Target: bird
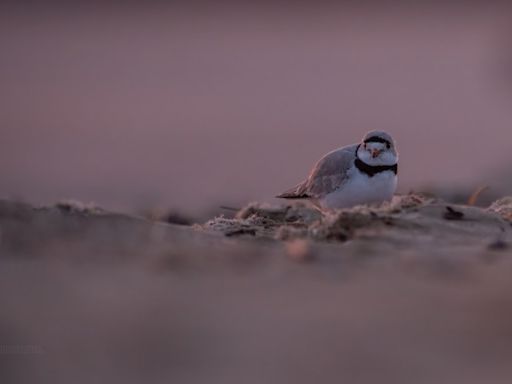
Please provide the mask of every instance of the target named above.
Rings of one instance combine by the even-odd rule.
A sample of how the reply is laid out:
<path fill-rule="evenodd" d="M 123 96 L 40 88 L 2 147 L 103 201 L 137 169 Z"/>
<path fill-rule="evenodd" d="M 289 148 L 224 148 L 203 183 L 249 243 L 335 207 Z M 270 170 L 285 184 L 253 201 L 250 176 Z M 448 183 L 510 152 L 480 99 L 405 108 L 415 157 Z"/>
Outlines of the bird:
<path fill-rule="evenodd" d="M 333 150 L 322 157 L 313 168 L 306 180 L 275 197 L 286 199 L 306 199 L 312 202 L 317 207 L 327 209 L 339 209 L 362 205 L 377 204 L 391 200 L 396 190 L 398 178 L 398 154 L 395 143 L 391 135 L 383 131 L 370 131 L 363 138 L 361 142 Z"/>

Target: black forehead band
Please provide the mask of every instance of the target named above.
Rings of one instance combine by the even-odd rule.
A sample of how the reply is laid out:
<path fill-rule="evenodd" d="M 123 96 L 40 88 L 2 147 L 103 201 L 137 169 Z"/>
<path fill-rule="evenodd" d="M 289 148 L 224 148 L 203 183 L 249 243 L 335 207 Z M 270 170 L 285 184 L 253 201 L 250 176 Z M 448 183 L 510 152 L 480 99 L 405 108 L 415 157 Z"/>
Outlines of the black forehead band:
<path fill-rule="evenodd" d="M 367 143 L 374 142 L 386 144 L 391 146 L 391 143 L 387 140 L 383 138 L 376 136 L 372 136 L 364 141 L 364 143 Z"/>

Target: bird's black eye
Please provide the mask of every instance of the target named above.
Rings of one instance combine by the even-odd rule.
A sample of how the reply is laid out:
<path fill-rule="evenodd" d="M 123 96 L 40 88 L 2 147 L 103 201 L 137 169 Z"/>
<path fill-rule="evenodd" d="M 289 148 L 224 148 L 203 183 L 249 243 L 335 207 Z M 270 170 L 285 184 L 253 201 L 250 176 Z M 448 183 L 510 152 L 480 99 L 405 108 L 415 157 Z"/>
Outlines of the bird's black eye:
<path fill-rule="evenodd" d="M 389 143 L 386 143 L 387 150 L 388 149 L 392 148 L 391 147 Z"/>

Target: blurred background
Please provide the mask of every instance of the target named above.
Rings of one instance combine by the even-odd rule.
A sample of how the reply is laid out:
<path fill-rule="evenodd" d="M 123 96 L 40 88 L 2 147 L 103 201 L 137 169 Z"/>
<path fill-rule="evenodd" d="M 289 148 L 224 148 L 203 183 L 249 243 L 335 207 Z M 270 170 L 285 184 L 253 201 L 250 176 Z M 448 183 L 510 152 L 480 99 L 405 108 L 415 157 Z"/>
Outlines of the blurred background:
<path fill-rule="evenodd" d="M 94 203 L 107 209 L 138 213 L 154 210 L 173 213 L 173 222 L 201 221 L 218 212 L 221 205 L 239 207 L 253 200 L 275 202 L 272 197 L 302 180 L 324 152 L 358 141 L 370 129 L 388 130 L 397 140 L 400 154 L 399 192 L 430 191 L 463 201 L 480 186 L 489 185 L 480 202 L 512 193 L 512 39 L 512 5 L 498 2 L 437 1 L 411 5 L 406 2 L 247 2 L 216 2 L 2 1 L 0 5 L 0 383 L 130 383 L 251 384 L 271 383 L 426 384 L 508 384 L 512 382 L 512 266 L 510 233 L 496 217 L 480 211 L 478 220 L 452 209 L 437 220 L 413 222 L 378 217 L 380 224 L 346 242 L 283 242 L 251 235 L 250 230 L 234 231 L 230 236 L 128 219 L 122 215 L 95 215 L 88 205 L 66 204 L 45 210 L 1 200 L 5 197 L 42 205 L 69 198 Z M 343 231 L 359 230 L 359 218 L 352 227 L 342 220 Z"/>
<path fill-rule="evenodd" d="M 160 2 L 128 3 L 2 3 L 0 15 L 0 196 L 26 200 L 33 203 L 47 203 L 69 198 L 94 202 L 106 208 L 133 211 L 149 207 L 174 209 L 197 215 L 221 204 L 240 205 L 252 200 L 266 200 L 303 179 L 315 161 L 329 150 L 358 141 L 367 130 L 384 129 L 395 135 L 401 156 L 399 192 L 407 192 L 411 189 L 459 189 L 468 193 L 482 185 L 489 185 L 494 193 L 510 193 L 511 127 L 512 58 L 510 5 L 496 2 L 431 2 L 411 7 L 404 2 L 384 5 L 376 2 L 342 3 L 318 2 L 304 3 L 196 2 L 165 4 Z"/>

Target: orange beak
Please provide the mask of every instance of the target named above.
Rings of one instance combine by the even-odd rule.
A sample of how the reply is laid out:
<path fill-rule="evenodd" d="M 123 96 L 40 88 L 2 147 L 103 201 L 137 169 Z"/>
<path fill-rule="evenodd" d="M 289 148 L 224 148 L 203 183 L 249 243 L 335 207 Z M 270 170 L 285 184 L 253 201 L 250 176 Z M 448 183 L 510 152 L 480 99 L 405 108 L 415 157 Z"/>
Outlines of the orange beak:
<path fill-rule="evenodd" d="M 375 158 L 379 156 L 382 151 L 378 149 L 372 149 L 371 152 L 372 158 Z"/>

